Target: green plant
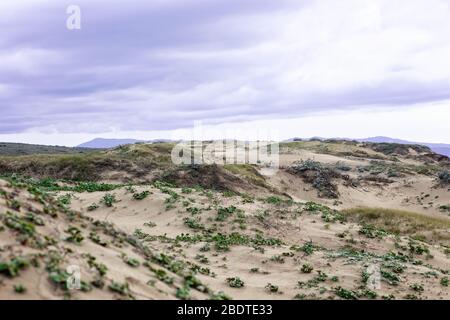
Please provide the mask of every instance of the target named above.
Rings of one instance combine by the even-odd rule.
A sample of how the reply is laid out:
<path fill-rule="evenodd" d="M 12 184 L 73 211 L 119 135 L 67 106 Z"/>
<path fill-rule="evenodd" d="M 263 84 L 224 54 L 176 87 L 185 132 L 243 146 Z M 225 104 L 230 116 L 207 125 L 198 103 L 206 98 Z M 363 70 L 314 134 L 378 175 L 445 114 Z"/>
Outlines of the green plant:
<path fill-rule="evenodd" d="M 201 224 L 198 219 L 189 218 L 185 218 L 184 221 L 185 225 L 192 229 L 197 230 L 203 230 L 205 228 L 204 225 Z"/>
<path fill-rule="evenodd" d="M 165 270 L 161 269 L 156 269 L 158 270 L 152 270 L 155 274 L 155 275 L 159 280 L 164 282 L 165 283 L 170 285 L 174 283 L 174 278 L 169 276 Z"/>
<path fill-rule="evenodd" d="M 285 263 L 285 258 L 284 260 L 283 256 L 279 255 L 275 255 L 271 257 L 270 260 L 274 262 L 282 264 L 283 263 Z"/>
<path fill-rule="evenodd" d="M 22 294 L 26 292 L 27 290 L 25 286 L 20 284 L 16 284 L 15 286 L 14 284 L 14 291 L 17 293 Z"/>
<path fill-rule="evenodd" d="M 369 238 L 377 238 L 381 239 L 387 235 L 387 233 L 383 230 L 378 229 L 376 228 L 372 225 L 364 225 L 360 228 L 359 233 L 364 235 Z"/>
<path fill-rule="evenodd" d="M 443 286 L 448 287 L 449 283 L 449 281 L 448 277 L 444 277 L 440 280 L 440 284 Z"/>
<path fill-rule="evenodd" d="M 156 223 L 150 221 L 143 224 L 143 225 L 147 227 L 152 228 L 157 226 Z"/>
<path fill-rule="evenodd" d="M 355 291 L 346 289 L 341 287 L 336 287 L 335 290 L 336 295 L 344 299 L 350 300 L 354 300 L 358 299 L 358 295 Z"/>
<path fill-rule="evenodd" d="M 72 226 L 73 227 L 69 227 L 65 232 L 69 234 L 69 237 L 66 238 L 66 241 L 71 242 L 78 244 L 80 244 L 84 239 L 84 238 L 81 231 L 77 228 Z"/>
<path fill-rule="evenodd" d="M 29 266 L 29 261 L 26 259 L 22 257 L 14 257 L 16 258 L 12 258 L 10 261 L 4 262 L 0 262 L 0 273 L 3 273 L 10 277 L 15 277 L 20 274 L 20 270 L 24 269 Z"/>
<path fill-rule="evenodd" d="M 279 287 L 270 283 L 268 283 L 265 287 L 266 290 L 271 293 L 278 293 L 279 289 Z"/>
<path fill-rule="evenodd" d="M 438 174 L 438 178 L 441 183 L 444 184 L 450 184 L 450 174 L 447 170 L 443 171 Z"/>
<path fill-rule="evenodd" d="M 69 194 L 65 194 L 67 195 L 62 195 L 57 198 L 58 203 L 62 206 L 66 206 L 71 204 L 71 200 L 72 196 Z"/>
<path fill-rule="evenodd" d="M 146 198 L 150 195 L 150 192 L 148 191 L 144 191 L 139 193 L 134 193 L 133 195 L 133 199 L 136 200 L 142 200 Z"/>
<path fill-rule="evenodd" d="M 301 272 L 304 273 L 311 273 L 313 270 L 313 266 L 309 264 L 303 264 L 302 269 L 301 267 Z"/>
<path fill-rule="evenodd" d="M 21 207 L 21 203 L 17 200 L 13 199 L 8 201 L 7 202 L 7 206 L 11 209 L 17 211 L 19 211 Z"/>
<path fill-rule="evenodd" d="M 339 282 L 339 278 L 337 276 L 333 276 L 333 278 L 332 276 L 330 280 L 333 282 Z"/>
<path fill-rule="evenodd" d="M 218 209 L 217 218 L 216 216 L 216 221 L 224 221 L 230 216 L 235 213 L 238 209 L 234 206 L 229 206 L 231 207 L 224 208 L 222 207 Z"/>
<path fill-rule="evenodd" d="M 195 207 L 187 207 L 189 208 L 185 209 L 193 215 L 196 215 L 200 213 L 200 209 Z"/>
<path fill-rule="evenodd" d="M 306 242 L 301 248 L 301 252 L 302 251 L 307 255 L 309 255 L 313 254 L 314 250 L 316 249 L 312 241 L 308 241 L 310 242 Z"/>
<path fill-rule="evenodd" d="M 70 275 L 65 271 L 63 271 L 59 269 L 56 269 L 49 273 L 49 278 L 53 283 L 59 287 L 64 290 L 68 290 L 67 285 L 67 281 Z"/>
<path fill-rule="evenodd" d="M 395 274 L 392 273 L 384 270 L 381 270 L 381 275 L 383 279 L 384 280 L 388 283 L 395 286 L 400 282 L 400 278 Z"/>
<path fill-rule="evenodd" d="M 276 196 L 270 196 L 266 198 L 265 202 L 271 204 L 277 205 L 281 203 L 282 203 L 282 199 Z"/>
<path fill-rule="evenodd" d="M 177 288 L 176 295 L 177 298 L 179 299 L 186 300 L 190 298 L 190 289 L 186 287 L 181 287 L 183 288 Z"/>
<path fill-rule="evenodd" d="M 220 292 L 211 295 L 211 300 L 232 300 L 232 298 L 223 292 L 222 291 L 218 291 Z"/>
<path fill-rule="evenodd" d="M 183 194 L 190 194 L 192 193 L 192 189 L 185 187 L 183 187 L 181 191 Z"/>
<path fill-rule="evenodd" d="M 91 204 L 87 209 L 89 211 L 94 211 L 99 208 L 99 205 L 95 203 Z"/>
<path fill-rule="evenodd" d="M 130 291 L 128 283 L 120 283 L 113 281 L 112 282 L 108 288 L 112 291 L 118 293 L 123 296 L 128 296 L 130 295 Z"/>
<path fill-rule="evenodd" d="M 140 266 L 140 262 L 136 259 L 135 258 L 131 258 L 124 254 L 122 254 L 122 260 L 127 264 L 132 267 L 138 267 Z"/>
<path fill-rule="evenodd" d="M 415 284 L 411 284 L 410 287 L 413 290 L 418 292 L 422 292 L 424 291 L 424 287 L 420 284 L 414 283 Z"/>
<path fill-rule="evenodd" d="M 32 213 L 27 213 L 24 218 L 26 220 L 32 223 L 33 223 L 38 226 L 44 226 L 45 224 L 43 219 Z"/>
<path fill-rule="evenodd" d="M 226 280 L 229 286 L 235 288 L 240 288 L 244 287 L 245 283 L 238 277 L 230 277 L 232 278 L 227 278 Z"/>
<path fill-rule="evenodd" d="M 116 196 L 113 194 L 107 194 L 102 198 L 102 202 L 108 207 L 112 207 L 114 203 L 118 202 L 117 201 Z"/>
<path fill-rule="evenodd" d="M 101 239 L 99 235 L 94 232 L 91 232 L 89 235 L 89 239 L 93 241 L 95 243 L 101 246 L 106 247 L 108 246 L 108 242 L 104 240 Z"/>
<path fill-rule="evenodd" d="M 35 225 L 32 223 L 27 221 L 12 213 L 8 212 L 7 213 L 4 219 L 4 222 L 6 226 L 19 232 L 22 234 L 29 236 L 33 236 L 35 232 Z"/>
<path fill-rule="evenodd" d="M 87 255 L 88 263 L 89 267 L 92 268 L 96 269 L 100 276 L 101 277 L 102 277 L 106 275 L 108 270 L 107 266 L 103 264 L 96 261 L 96 257 L 93 256 L 89 254 Z"/>

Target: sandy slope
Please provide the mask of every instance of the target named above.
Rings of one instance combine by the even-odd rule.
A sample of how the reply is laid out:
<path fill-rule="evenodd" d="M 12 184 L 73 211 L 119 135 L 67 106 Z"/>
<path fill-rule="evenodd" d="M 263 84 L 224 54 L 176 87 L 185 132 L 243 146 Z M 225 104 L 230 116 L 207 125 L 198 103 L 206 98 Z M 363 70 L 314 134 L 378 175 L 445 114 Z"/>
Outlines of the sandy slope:
<path fill-rule="evenodd" d="M 450 205 L 449 188 L 437 185 L 435 174 L 412 173 L 422 164 L 415 153 L 395 160 L 370 150 L 352 147 L 355 152 L 364 152 L 382 162 L 381 166 L 396 166 L 396 171 L 406 167 L 408 173 L 387 179 L 386 172 L 370 174 L 375 161 L 370 158 L 325 154 L 309 149 L 285 149 L 281 156 L 281 169 L 273 176 L 264 177 L 265 185 L 254 186 L 246 180 L 251 172 L 238 170 L 234 173 L 239 179 L 231 181 L 230 189 L 246 193 L 241 195 L 198 188 L 178 188 L 163 184 L 134 185 L 107 192 L 55 192 L 49 196 L 27 185 L 16 185 L 0 179 L 0 299 L 204 299 L 217 298 L 250 299 L 334 299 L 346 298 L 448 299 L 449 255 L 448 230 L 444 222 L 439 230 L 418 230 L 417 234 L 440 232 L 442 237 L 428 244 L 406 234 L 398 236 L 364 228 L 356 223 L 344 222 L 338 210 L 357 207 L 380 207 L 413 211 L 426 216 L 449 220 L 448 215 L 439 206 Z M 349 167 L 333 180 L 340 195 L 336 200 L 319 197 L 317 189 L 301 176 L 289 172 L 288 168 L 297 161 L 312 159 L 330 168 Z M 70 265 L 79 266 L 85 290 L 67 290 L 64 279 L 66 267 Z M 368 270 L 376 270 L 375 277 L 381 281 L 373 288 L 365 282 Z M 122 171 L 113 170 L 104 174 L 107 181 L 121 181 Z M 19 258 L 26 261 L 26 266 L 10 274 L 11 263 Z M 75 233 L 84 238 L 78 243 L 70 240 L 69 227 L 75 227 Z M 233 287 L 230 278 L 237 278 L 244 283 L 242 287 Z M 108 207 L 104 199 L 109 195 L 114 195 L 115 200 Z M 384 178 L 388 183 L 371 180 L 366 177 Z M 148 195 L 137 201 L 135 196 L 146 191 Z M 22 293 L 16 292 L 19 284 L 27 289 Z M 56 198 L 67 195 L 65 204 Z M 349 152 L 337 144 L 338 152 Z M 358 181 L 353 185 L 347 181 Z"/>
<path fill-rule="evenodd" d="M 242 230 L 230 221 L 217 225 L 221 233 L 239 232 L 243 234 L 251 234 L 256 230 L 260 230 L 264 236 L 282 240 L 286 244 L 279 246 L 267 246 L 263 253 L 248 246 L 235 246 L 228 252 L 218 252 L 213 248 L 207 252 L 200 251 L 205 243 L 183 243 L 174 250 L 178 255 L 194 262 L 199 254 L 207 257 L 208 262 L 202 264 L 216 274 L 216 277 L 199 276 L 203 281 L 216 291 L 223 291 L 236 299 L 290 299 L 300 293 L 313 298 L 336 298 L 332 289 L 338 286 L 357 290 L 361 285 L 361 273 L 365 269 L 364 265 L 370 262 L 377 264 L 379 259 L 368 259 L 349 265 L 345 259 L 333 259 L 329 258 L 347 245 L 381 255 L 396 250 L 394 237 L 388 237 L 382 240 L 368 239 L 358 233 L 359 227 L 352 224 L 329 223 L 323 222 L 319 215 L 304 213 L 298 216 L 297 211 L 302 212 L 301 206 L 271 205 L 260 201 L 250 204 L 242 204 L 240 197 L 226 198 L 216 193 L 213 198 L 219 206 L 226 207 L 233 205 L 244 210 L 246 217 L 246 230 Z M 122 227 L 130 232 L 139 229 L 152 236 L 164 235 L 172 239 L 181 234 L 193 234 L 197 233 L 184 224 L 184 218 L 192 216 L 180 203 L 175 208 L 166 210 L 164 201 L 168 196 L 152 187 L 141 187 L 136 191 L 149 190 L 154 193 L 147 199 L 141 201 L 131 200 L 131 195 L 124 190 L 114 192 L 121 201 L 116 204 L 116 209 L 101 208 L 87 214 L 96 219 L 104 219 Z M 443 247 L 430 248 L 433 258 L 415 257 L 421 259 L 431 267 L 416 266 L 406 262 L 407 269 L 401 275 L 402 282 L 395 287 L 382 282 L 381 287 L 377 292 L 380 296 L 392 294 L 398 298 L 412 292 L 408 285 L 415 283 L 424 284 L 425 292 L 420 296 L 430 298 L 448 298 L 448 291 L 439 284 L 439 278 L 426 278 L 425 273 L 448 268 L 448 259 L 443 252 Z M 195 200 L 195 207 L 206 209 L 198 215 L 202 223 L 214 225 L 216 210 L 206 210 L 212 201 L 205 196 L 194 193 L 183 198 Z M 77 210 L 81 210 L 93 202 L 99 202 L 102 193 L 77 195 L 77 199 L 73 201 L 73 205 Z M 298 282 L 311 280 L 319 270 L 328 274 L 328 280 L 310 288 L 299 288 Z M 292 244 L 302 246 L 310 240 L 321 249 L 309 256 L 291 249 Z M 227 277 L 240 277 L 245 283 L 244 288 L 230 288 L 226 282 Z M 174 251 L 173 244 L 152 240 L 153 245 L 163 251 Z M 300 270 L 304 264 L 311 264 L 315 270 L 310 274 L 304 274 Z M 279 287 L 279 293 L 271 293 L 264 287 L 270 283 Z M 267 209 L 269 214 L 262 222 L 254 217 Z M 143 224 L 150 221 L 156 223 L 155 227 L 147 227 Z M 348 232 L 343 240 L 335 235 Z M 335 283 L 329 279 L 336 275 L 340 280 Z M 408 241 L 404 239 L 397 242 L 407 246 Z M 259 272 L 250 272 L 254 268 L 258 268 Z M 177 193 L 182 194 L 180 190 L 175 189 Z M 276 260 L 278 255 L 282 260 Z"/>

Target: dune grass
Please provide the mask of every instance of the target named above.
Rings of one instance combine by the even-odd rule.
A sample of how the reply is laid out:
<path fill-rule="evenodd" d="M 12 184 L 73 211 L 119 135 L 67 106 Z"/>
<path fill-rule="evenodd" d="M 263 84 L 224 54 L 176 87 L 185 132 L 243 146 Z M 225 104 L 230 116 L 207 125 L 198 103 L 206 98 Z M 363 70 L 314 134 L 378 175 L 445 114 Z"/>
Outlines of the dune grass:
<path fill-rule="evenodd" d="M 354 222 L 365 225 L 371 225 L 375 227 L 394 234 L 416 237 L 425 241 L 431 241 L 435 240 L 448 242 L 450 239 L 450 219 L 435 217 L 413 212 L 401 210 L 381 208 L 376 208 L 360 207 L 341 211 L 348 221 Z"/>
<path fill-rule="evenodd" d="M 254 166 L 247 164 L 225 164 L 224 168 L 234 174 L 242 176 L 248 180 L 250 182 L 254 183 L 254 184 L 259 186 L 266 187 L 266 182 L 263 176 L 260 175 Z"/>

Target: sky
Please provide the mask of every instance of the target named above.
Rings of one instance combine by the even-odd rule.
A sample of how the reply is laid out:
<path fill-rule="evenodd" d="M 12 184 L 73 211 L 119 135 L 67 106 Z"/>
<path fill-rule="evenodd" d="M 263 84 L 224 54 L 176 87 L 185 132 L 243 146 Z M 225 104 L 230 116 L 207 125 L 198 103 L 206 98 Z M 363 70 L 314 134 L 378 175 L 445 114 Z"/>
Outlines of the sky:
<path fill-rule="evenodd" d="M 0 2 L 0 141 L 66 145 L 73 146 L 96 137 L 149 139 L 164 138 L 183 138 L 187 129 L 199 121 L 210 131 L 208 138 L 219 138 L 229 132 L 277 131 L 280 139 L 315 136 L 360 138 L 380 135 L 414 141 L 450 143 L 450 2 L 446 0 L 152 0 L 145 1 L 93 0 L 16 0 Z M 80 29 L 67 29 L 69 4 L 80 7 Z"/>

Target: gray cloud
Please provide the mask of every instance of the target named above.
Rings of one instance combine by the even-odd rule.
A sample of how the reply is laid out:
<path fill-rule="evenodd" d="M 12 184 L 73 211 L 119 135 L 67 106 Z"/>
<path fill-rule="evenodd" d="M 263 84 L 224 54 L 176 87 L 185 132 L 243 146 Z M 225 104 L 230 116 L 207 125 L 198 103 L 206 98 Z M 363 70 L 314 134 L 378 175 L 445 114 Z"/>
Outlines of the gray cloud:
<path fill-rule="evenodd" d="M 0 21 L 3 37 L 0 41 L 0 133 L 15 133 L 30 129 L 55 132 L 103 132 L 111 130 L 162 130 L 190 126 L 196 119 L 209 123 L 307 115 L 318 111 L 347 110 L 377 106 L 399 108 L 414 104 L 450 99 L 450 67 L 445 61 L 450 49 L 445 37 L 450 25 L 450 11 L 445 1 L 399 1 L 394 4 L 388 1 L 327 1 L 211 0 L 120 1 L 77 1 L 82 11 L 82 30 L 70 31 L 65 28 L 66 4 L 59 2 L 22 0 L 15 4 L 1 4 L 0 8 L 9 18 Z M 429 14 L 414 21 L 411 16 L 428 8 Z M 403 10 L 402 3 L 408 6 L 409 13 Z"/>

